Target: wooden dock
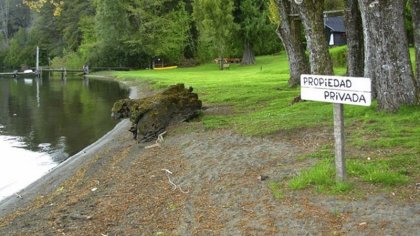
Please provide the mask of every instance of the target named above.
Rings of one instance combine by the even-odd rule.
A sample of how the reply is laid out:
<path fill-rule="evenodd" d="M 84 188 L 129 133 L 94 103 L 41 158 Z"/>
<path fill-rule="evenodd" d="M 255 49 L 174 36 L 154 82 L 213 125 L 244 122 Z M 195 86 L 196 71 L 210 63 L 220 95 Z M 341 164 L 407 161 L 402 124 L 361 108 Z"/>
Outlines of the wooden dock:
<path fill-rule="evenodd" d="M 24 72 L 19 72 L 17 71 L 0 73 L 0 76 L 10 76 L 14 78 L 21 77 L 26 77 L 24 76 L 31 77 L 42 76 L 42 73 L 47 72 L 47 73 L 52 72 L 56 72 L 61 73 L 61 77 L 63 78 L 69 73 L 74 73 L 87 74 L 87 72 L 86 70 L 78 69 L 70 69 L 62 68 L 58 69 L 52 68 L 42 68 L 42 67 L 38 70 L 40 71 Z"/>
<path fill-rule="evenodd" d="M 64 73 L 62 72 L 71 73 L 84 73 L 86 72 L 81 69 L 69 69 L 63 68 L 59 69 L 47 68 L 42 68 L 41 67 L 40 72 L 57 72 Z"/>
<path fill-rule="evenodd" d="M 39 73 L 35 72 L 26 73 L 24 72 L 19 72 L 15 71 L 17 72 L 10 72 L 0 73 L 0 76 L 12 76 L 14 78 L 18 77 L 19 75 L 19 77 L 26 76 L 30 77 L 39 76 Z"/>

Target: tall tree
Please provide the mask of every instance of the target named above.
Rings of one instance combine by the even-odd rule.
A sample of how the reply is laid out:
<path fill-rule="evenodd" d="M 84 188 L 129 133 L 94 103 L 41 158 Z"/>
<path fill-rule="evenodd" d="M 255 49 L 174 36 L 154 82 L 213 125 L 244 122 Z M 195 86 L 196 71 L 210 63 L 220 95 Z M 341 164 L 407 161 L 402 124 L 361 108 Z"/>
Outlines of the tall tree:
<path fill-rule="evenodd" d="M 9 24 L 8 28 L 9 32 L 9 36 L 13 36 L 20 28 L 29 28 L 32 18 L 30 10 L 27 6 L 23 4 L 21 0 L 4 0 L 6 1 L 10 1 L 10 5 L 9 20 L 8 19 Z"/>
<path fill-rule="evenodd" d="M 108 0 L 96 0 L 95 30 L 97 34 L 98 46 L 98 55 L 96 59 L 98 64 L 105 66 L 120 66 L 125 64 L 127 52 L 124 47 L 123 42 L 128 33 L 129 24 L 125 7 L 122 1 Z"/>
<path fill-rule="evenodd" d="M 373 84 L 376 88 L 378 104 L 378 109 L 389 111 L 396 111 L 402 104 L 414 104 L 416 101 L 416 92 L 413 74 L 408 49 L 408 43 L 404 26 L 404 20 L 403 16 L 404 6 L 404 0 L 358 0 L 362 17 L 365 42 L 365 76 L 372 78 Z"/>
<path fill-rule="evenodd" d="M 52 58 L 56 56 L 61 56 L 63 52 L 64 46 L 61 32 L 59 26 L 59 18 L 54 15 L 55 7 L 47 2 L 40 10 L 41 11 L 34 14 L 34 19 L 31 26 L 29 31 L 29 35 L 35 42 L 40 48 L 41 52 L 41 60 L 42 64 L 48 64 L 48 57 Z"/>
<path fill-rule="evenodd" d="M 416 82 L 417 92 L 419 97 L 418 98 L 420 101 L 420 0 L 412 0 L 412 17 L 413 21 L 414 37 L 415 50 L 416 58 Z"/>
<path fill-rule="evenodd" d="M 23 65 L 26 66 L 31 66 L 35 64 L 35 59 L 34 54 L 36 45 L 31 40 L 28 33 L 25 29 L 21 28 L 14 36 L 14 37 L 10 39 L 10 44 L 4 59 L 4 64 L 12 68 L 18 68 Z"/>
<path fill-rule="evenodd" d="M 86 17 L 90 17 L 95 16 L 95 9 L 91 1 L 81 0 L 65 0 L 63 6 L 63 10 L 60 16 L 56 17 L 58 21 L 58 27 L 61 33 L 61 34 L 65 48 L 69 51 L 76 51 L 80 45 L 82 40 L 82 33 L 80 25 L 82 20 Z"/>
<path fill-rule="evenodd" d="M 269 21 L 268 14 L 267 4 L 265 0 L 235 0 L 235 9 L 234 13 L 235 21 L 239 26 L 238 34 L 241 40 L 243 45 L 243 49 L 242 64 L 244 65 L 255 64 L 255 54 L 254 49 L 257 44 L 262 44 L 268 38 L 269 38 L 268 34 L 272 34 L 273 32 L 272 26 Z"/>
<path fill-rule="evenodd" d="M 9 22 L 10 3 L 10 0 L 4 0 L 0 2 L 0 30 L 2 34 L 3 39 L 4 47 L 7 47 L 9 38 L 9 26 L 8 28 Z"/>
<path fill-rule="evenodd" d="M 358 4 L 357 0 L 346 0 L 345 17 L 346 32 L 348 49 L 347 63 L 348 75 L 353 76 L 359 77 L 363 76 L 364 70 L 364 50 L 362 21 Z"/>
<path fill-rule="evenodd" d="M 303 44 L 304 39 L 302 39 L 301 32 L 301 22 L 299 18 L 293 15 L 292 6 L 289 0 L 271 0 L 272 17 L 272 21 L 278 25 L 276 32 L 281 40 L 287 53 L 289 65 L 290 73 L 290 77 L 288 82 L 289 86 L 293 87 L 300 84 L 300 75 L 302 74 L 309 73 L 309 64 L 308 59 L 306 56 Z"/>
<path fill-rule="evenodd" d="M 125 42 L 129 47 L 131 51 L 136 51 L 138 54 L 145 53 L 148 59 L 157 56 L 160 58 L 165 59 L 170 63 L 177 63 L 183 58 L 184 50 L 187 45 L 188 35 L 190 28 L 190 17 L 186 10 L 184 2 L 169 0 L 156 0 L 152 2 L 145 0 L 135 0 L 133 5 L 130 6 L 128 10 L 130 14 L 129 20 L 132 27 L 132 33 Z"/>
<path fill-rule="evenodd" d="M 194 9 L 193 16 L 199 31 L 199 38 L 200 42 L 211 46 L 220 59 L 220 69 L 223 70 L 223 59 L 228 48 L 228 44 L 230 41 L 232 36 L 232 32 L 235 27 L 234 22 L 234 18 L 232 14 L 234 7 L 232 0 L 195 0 L 193 7 Z"/>
<path fill-rule="evenodd" d="M 315 1 L 313 0 L 294 0 L 292 4 L 295 6 L 298 11 L 304 27 L 305 32 L 305 36 L 307 43 L 307 49 L 309 52 L 310 69 L 312 74 L 320 74 L 329 75 L 333 74 L 332 60 L 329 54 L 327 42 L 326 37 L 324 31 L 324 21 L 323 16 L 324 4 L 324 0 Z"/>

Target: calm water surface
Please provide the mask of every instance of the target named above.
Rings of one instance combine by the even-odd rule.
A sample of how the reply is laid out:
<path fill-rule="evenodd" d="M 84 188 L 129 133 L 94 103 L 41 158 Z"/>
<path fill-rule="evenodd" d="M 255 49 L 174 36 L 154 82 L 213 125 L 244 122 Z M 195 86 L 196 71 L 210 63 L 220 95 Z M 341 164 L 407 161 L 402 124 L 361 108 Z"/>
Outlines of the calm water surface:
<path fill-rule="evenodd" d="M 93 80 L 84 80 L 80 78 L 69 78 L 64 81 L 57 79 L 13 79 L 0 77 L 0 200 L 15 193 L 43 175 L 49 170 L 95 141 L 114 127 L 116 123 L 110 116 L 110 110 L 114 101 L 128 96 L 128 90 L 121 88 L 119 84 L 111 81 Z"/>

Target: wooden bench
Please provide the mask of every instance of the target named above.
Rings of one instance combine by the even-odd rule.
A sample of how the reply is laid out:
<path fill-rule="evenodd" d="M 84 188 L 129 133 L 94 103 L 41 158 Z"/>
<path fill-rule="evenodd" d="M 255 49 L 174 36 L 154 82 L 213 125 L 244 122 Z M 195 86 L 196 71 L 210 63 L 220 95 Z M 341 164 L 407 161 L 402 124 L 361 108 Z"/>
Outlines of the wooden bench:
<path fill-rule="evenodd" d="M 228 63 L 224 63 L 223 65 L 223 69 L 230 69 L 230 64 Z"/>

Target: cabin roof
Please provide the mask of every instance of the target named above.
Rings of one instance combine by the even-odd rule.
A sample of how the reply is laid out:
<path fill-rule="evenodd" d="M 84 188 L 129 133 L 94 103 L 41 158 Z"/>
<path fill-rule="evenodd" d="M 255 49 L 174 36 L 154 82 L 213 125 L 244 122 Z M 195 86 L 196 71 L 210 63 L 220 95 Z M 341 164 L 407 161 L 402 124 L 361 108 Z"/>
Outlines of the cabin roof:
<path fill-rule="evenodd" d="M 334 16 L 330 17 L 326 17 L 324 25 L 330 29 L 331 31 L 336 32 L 346 32 L 344 22 L 344 20 L 342 16 Z"/>

